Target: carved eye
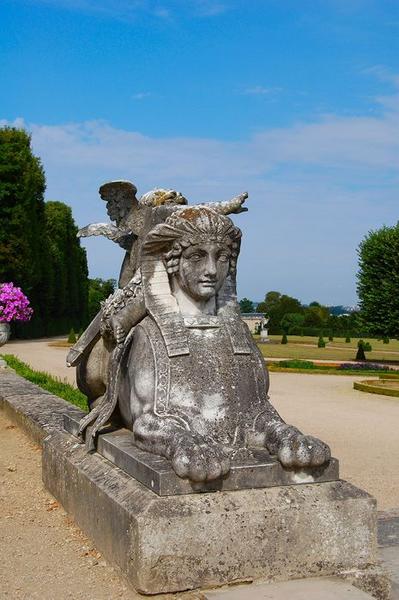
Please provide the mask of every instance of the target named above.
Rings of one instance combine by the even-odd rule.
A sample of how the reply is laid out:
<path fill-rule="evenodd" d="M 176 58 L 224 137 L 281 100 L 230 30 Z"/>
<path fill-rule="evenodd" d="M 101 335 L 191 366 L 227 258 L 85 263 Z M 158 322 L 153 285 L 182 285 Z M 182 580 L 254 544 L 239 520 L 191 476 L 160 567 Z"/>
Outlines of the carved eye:
<path fill-rule="evenodd" d="M 189 260 L 196 261 L 197 261 L 201 260 L 202 256 L 198 253 L 194 253 L 189 256 Z"/>
<path fill-rule="evenodd" d="M 229 254 L 225 253 L 223 253 L 219 255 L 218 260 L 221 262 L 228 262 L 230 258 Z"/>

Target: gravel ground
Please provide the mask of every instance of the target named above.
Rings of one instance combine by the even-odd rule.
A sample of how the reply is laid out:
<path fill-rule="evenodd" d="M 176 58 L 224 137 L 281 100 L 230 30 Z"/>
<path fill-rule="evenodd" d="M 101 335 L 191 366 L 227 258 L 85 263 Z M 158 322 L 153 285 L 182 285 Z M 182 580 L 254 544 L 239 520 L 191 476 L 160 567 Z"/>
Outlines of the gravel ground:
<path fill-rule="evenodd" d="M 1 558 L 0 581 L 0 598 L 15 600 L 67 600 L 107 600 L 114 598 L 129 600 L 141 597 L 131 591 L 115 571 L 109 567 L 91 543 L 74 524 L 63 509 L 43 487 L 41 480 L 41 452 L 39 447 L 35 446 L 0 412 L 0 546 Z"/>

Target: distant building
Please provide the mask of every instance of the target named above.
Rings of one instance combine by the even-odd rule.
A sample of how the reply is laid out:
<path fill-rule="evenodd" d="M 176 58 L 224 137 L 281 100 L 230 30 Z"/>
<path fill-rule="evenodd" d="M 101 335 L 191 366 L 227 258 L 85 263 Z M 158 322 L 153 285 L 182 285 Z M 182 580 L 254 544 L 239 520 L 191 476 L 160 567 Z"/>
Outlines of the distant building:
<path fill-rule="evenodd" d="M 253 313 L 241 313 L 241 317 L 248 327 L 252 335 L 253 334 L 260 334 L 262 339 L 267 339 L 268 335 L 267 324 L 269 319 L 262 313 L 251 312 Z"/>

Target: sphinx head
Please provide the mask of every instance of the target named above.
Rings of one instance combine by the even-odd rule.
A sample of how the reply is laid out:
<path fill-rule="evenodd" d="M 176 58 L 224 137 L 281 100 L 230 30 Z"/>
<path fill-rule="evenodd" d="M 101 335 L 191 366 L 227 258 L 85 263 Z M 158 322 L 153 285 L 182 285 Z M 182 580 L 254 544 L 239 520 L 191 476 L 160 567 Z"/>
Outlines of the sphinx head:
<path fill-rule="evenodd" d="M 236 265 L 240 244 L 241 232 L 228 217 L 220 214 L 208 207 L 200 206 L 181 209 L 168 218 L 165 223 L 159 225 L 149 234 L 146 244 L 146 248 L 161 254 L 167 271 L 173 287 L 178 287 L 197 302 L 205 302 L 216 296 L 230 273 L 235 273 Z"/>

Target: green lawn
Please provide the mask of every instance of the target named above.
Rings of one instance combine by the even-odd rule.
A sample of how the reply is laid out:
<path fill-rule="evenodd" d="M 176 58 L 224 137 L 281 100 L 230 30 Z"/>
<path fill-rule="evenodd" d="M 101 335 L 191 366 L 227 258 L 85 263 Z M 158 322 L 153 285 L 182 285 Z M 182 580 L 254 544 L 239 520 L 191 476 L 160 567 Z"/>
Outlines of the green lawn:
<path fill-rule="evenodd" d="M 345 338 L 334 338 L 334 342 L 329 342 L 327 337 L 324 338 L 326 344 L 326 348 L 318 348 L 317 343 L 318 339 L 314 337 L 304 336 L 288 336 L 288 344 L 285 345 L 281 344 L 281 335 L 277 336 L 270 336 L 271 342 L 264 344 L 259 344 L 263 356 L 268 359 L 279 358 L 288 358 L 310 360 L 324 359 L 329 360 L 355 360 L 357 345 L 359 338 L 351 338 L 351 343 L 345 343 Z M 390 340 L 390 344 L 385 344 L 381 341 L 373 339 L 362 338 L 365 342 L 368 341 L 371 345 L 373 350 L 370 352 L 366 352 L 366 358 L 371 361 L 399 361 L 399 340 Z"/>
<path fill-rule="evenodd" d="M 77 389 L 65 382 L 63 382 L 58 378 L 54 377 L 46 372 L 36 371 L 12 354 L 0 355 L 10 368 L 14 369 L 17 374 L 21 376 L 42 388 L 56 395 L 77 406 L 87 412 L 87 401 L 86 396 Z"/>

